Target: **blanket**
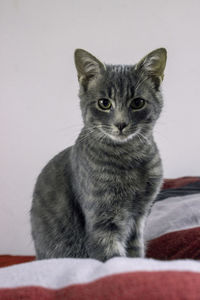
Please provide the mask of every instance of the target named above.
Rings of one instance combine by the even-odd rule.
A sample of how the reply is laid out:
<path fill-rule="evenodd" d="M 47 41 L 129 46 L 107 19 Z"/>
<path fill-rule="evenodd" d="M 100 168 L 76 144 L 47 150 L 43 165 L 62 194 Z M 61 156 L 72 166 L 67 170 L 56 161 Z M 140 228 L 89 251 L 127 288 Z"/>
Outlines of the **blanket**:
<path fill-rule="evenodd" d="M 159 261 L 152 259 L 130 258 L 115 257 L 104 263 L 91 259 L 53 259 L 33 262 L 0 269 L 0 300 L 7 299 L 11 300 L 26 299 L 36 299 L 51 300 L 55 299 L 70 300 L 98 300 L 105 299 L 112 300 L 157 299 L 167 300 L 170 299 L 199 299 L 200 291 L 200 263 L 192 260 L 180 260 L 168 262 Z"/>

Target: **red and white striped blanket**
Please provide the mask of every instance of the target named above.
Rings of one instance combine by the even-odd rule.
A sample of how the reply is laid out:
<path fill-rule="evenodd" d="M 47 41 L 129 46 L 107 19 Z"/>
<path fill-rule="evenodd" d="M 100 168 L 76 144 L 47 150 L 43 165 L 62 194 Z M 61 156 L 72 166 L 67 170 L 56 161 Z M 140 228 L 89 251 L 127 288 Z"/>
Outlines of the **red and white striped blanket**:
<path fill-rule="evenodd" d="M 142 299 L 146 300 L 157 299 L 161 300 L 182 299 L 200 299 L 200 262 L 192 260 L 160 261 L 152 259 L 126 258 L 120 258 L 116 257 L 104 263 L 90 259 L 55 259 L 31 262 L 1 269 L 0 272 L 0 299 L 11 300 L 27 299 L 60 300 L 101 300 L 105 299 L 110 300 L 125 300 Z"/>

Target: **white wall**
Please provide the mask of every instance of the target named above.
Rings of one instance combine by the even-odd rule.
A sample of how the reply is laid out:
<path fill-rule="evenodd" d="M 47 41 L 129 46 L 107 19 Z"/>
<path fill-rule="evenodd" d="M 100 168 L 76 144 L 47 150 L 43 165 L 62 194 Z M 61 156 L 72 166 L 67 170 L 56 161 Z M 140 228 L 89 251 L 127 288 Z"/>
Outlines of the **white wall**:
<path fill-rule="evenodd" d="M 31 242 L 29 220 L 29 211 L 31 203 L 31 196 L 35 180 L 40 170 L 51 157 L 64 148 L 72 144 L 80 129 L 81 123 L 77 92 L 78 86 L 73 59 L 73 50 L 78 47 L 84 48 L 93 53 L 105 62 L 114 63 L 134 63 L 150 51 L 158 47 L 166 47 L 168 51 L 168 61 L 164 83 L 165 107 L 161 118 L 156 128 L 156 139 L 162 154 L 166 178 L 189 175 L 200 175 L 200 140 L 199 136 L 200 118 L 200 1 L 196 0 L 109 0 L 78 0 L 0 0 L 0 143 L 0 253 L 25 254 L 33 254 L 33 247 Z"/>

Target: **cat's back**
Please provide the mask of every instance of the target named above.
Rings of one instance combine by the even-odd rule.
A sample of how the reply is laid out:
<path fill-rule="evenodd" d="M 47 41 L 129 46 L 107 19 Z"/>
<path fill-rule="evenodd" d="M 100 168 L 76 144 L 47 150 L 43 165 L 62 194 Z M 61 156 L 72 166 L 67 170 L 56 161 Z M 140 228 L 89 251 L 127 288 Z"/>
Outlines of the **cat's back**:
<path fill-rule="evenodd" d="M 71 151 L 72 147 L 69 147 L 51 159 L 41 172 L 36 182 L 33 197 L 31 212 L 32 235 L 34 242 L 36 251 L 36 255 L 38 259 L 54 257 L 71 257 L 86 256 L 84 247 L 83 246 L 83 235 L 84 221 L 78 204 L 75 199 L 72 186 L 73 176 L 71 166 Z M 67 242 L 77 247 L 66 247 Z M 72 236 L 75 227 L 77 229 Z"/>
<path fill-rule="evenodd" d="M 71 166 L 70 156 L 72 147 L 69 147 L 59 153 L 50 160 L 45 166 L 42 170 L 37 179 L 36 182 L 33 194 L 33 203 L 39 199 L 44 199 L 47 201 L 53 197 L 54 198 L 60 194 L 68 192 L 69 194 L 72 177 Z"/>

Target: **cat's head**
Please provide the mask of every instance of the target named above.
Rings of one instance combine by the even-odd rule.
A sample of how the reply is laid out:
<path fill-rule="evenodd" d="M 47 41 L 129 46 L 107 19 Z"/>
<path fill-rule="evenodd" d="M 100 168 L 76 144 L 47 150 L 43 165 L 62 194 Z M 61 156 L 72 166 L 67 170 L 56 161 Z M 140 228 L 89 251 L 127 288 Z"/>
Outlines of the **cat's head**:
<path fill-rule="evenodd" d="M 77 69 L 80 88 L 79 96 L 81 100 L 81 107 L 83 119 L 85 126 L 92 131 L 118 142 L 125 142 L 133 138 L 139 134 L 143 135 L 152 130 L 153 126 L 160 115 L 163 103 L 160 86 L 164 76 L 164 71 L 166 63 L 167 53 L 164 47 L 151 52 L 147 55 L 135 65 L 108 65 L 101 62 L 91 54 L 84 50 L 80 49 L 75 50 L 75 64 Z"/>

